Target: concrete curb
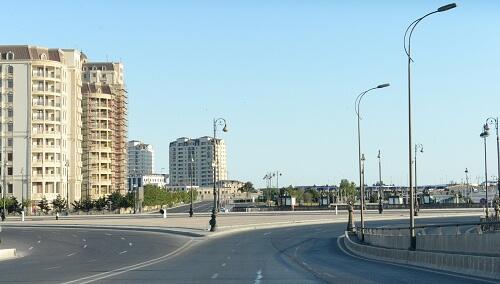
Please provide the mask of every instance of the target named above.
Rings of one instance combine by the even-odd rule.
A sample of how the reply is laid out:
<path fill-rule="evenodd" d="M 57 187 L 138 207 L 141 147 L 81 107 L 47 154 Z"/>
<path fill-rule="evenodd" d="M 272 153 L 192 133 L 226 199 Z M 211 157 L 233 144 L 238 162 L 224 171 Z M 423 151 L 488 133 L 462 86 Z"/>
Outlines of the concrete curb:
<path fill-rule="evenodd" d="M 16 258 L 16 249 L 14 248 L 10 249 L 0 249 L 0 261 L 4 260 L 13 259 L 11 258 Z"/>
<path fill-rule="evenodd" d="M 422 251 L 413 251 L 401 249 L 392 249 L 372 246 L 358 243 L 350 239 L 349 233 L 344 233 L 344 244 L 347 249 L 355 255 L 378 261 L 383 261 L 408 265 L 417 266 L 422 268 L 426 268 L 468 275 L 480 278 L 491 278 L 496 280 L 500 279 L 500 257 L 469 255 L 445 253 Z"/>

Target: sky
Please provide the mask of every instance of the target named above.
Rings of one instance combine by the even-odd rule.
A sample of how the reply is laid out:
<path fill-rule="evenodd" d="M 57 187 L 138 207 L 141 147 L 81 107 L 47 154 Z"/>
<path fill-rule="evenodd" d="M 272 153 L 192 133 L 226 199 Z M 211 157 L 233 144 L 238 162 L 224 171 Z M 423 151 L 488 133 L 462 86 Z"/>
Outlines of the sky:
<path fill-rule="evenodd" d="M 227 120 L 229 132 L 219 134 L 227 143 L 228 178 L 252 182 L 258 187 L 265 187 L 264 175 L 270 171 L 281 171 L 280 186 L 291 185 L 338 184 L 342 178 L 358 181 L 357 133 L 354 100 L 362 91 L 383 83 L 390 83 L 391 87 L 372 91 L 361 102 L 361 148 L 366 157 L 366 184 L 378 181 L 377 150 L 382 152 L 382 180 L 386 183 L 408 185 L 408 135 L 407 58 L 403 49 L 403 32 L 413 20 L 449 3 L 445 1 L 362 1 L 303 0 L 209 1 L 105 1 L 87 0 L 83 1 L 9 1 L 2 3 L 2 29 L 0 44 L 26 44 L 57 48 L 81 49 L 91 61 L 121 61 L 125 67 L 125 77 L 129 98 L 129 139 L 141 140 L 154 146 L 157 171 L 168 171 L 168 144 L 178 138 L 211 135 L 213 118 L 223 117 Z M 471 183 L 484 180 L 484 147 L 479 135 L 486 117 L 499 116 L 500 90 L 500 38 L 498 34 L 500 1 L 457 1 L 458 8 L 428 17 L 419 24 L 412 37 L 413 142 L 424 145 L 424 153 L 418 155 L 418 184 L 444 183 L 453 180 L 459 182 L 465 179 L 464 169 L 468 168 Z M 488 176 L 496 175 L 497 168 L 495 136 L 491 135 L 487 140 Z"/>

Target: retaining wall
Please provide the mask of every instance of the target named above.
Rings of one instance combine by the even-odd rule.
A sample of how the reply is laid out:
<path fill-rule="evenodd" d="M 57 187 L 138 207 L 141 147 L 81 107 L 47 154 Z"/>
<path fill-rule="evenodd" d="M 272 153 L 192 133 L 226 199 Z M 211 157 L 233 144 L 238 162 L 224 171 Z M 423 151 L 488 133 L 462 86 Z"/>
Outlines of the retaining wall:
<path fill-rule="evenodd" d="M 349 235 L 346 231 L 344 242 L 346 247 L 355 254 L 368 258 L 398 263 L 415 265 L 429 268 L 449 271 L 453 272 L 481 277 L 486 277 L 496 279 L 500 279 L 500 257 L 459 254 L 421 251 L 411 251 L 407 249 L 397 249 L 377 247 L 369 245 L 361 244 L 350 239 L 354 235 Z"/>

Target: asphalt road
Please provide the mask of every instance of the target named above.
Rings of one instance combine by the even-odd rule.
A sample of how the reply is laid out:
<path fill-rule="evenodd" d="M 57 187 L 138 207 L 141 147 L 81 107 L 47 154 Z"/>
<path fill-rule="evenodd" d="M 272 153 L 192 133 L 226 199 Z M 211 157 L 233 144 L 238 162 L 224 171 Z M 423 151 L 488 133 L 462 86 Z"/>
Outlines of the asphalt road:
<path fill-rule="evenodd" d="M 206 213 L 211 212 L 211 211 L 213 207 L 213 201 L 202 201 L 193 204 L 193 210 L 195 213 Z M 190 205 L 191 204 L 186 204 L 188 205 L 185 205 L 174 208 L 167 209 L 167 214 L 170 213 L 189 213 Z"/>
<path fill-rule="evenodd" d="M 29 228 L 20 228 L 4 227 L 0 234 L 2 241 L 0 248 L 16 247 L 19 258 L 0 262 L 0 283 L 60 283 L 132 265 L 167 255 L 190 242 L 190 238 L 161 233 L 150 233 L 127 231 L 79 229 Z"/>
<path fill-rule="evenodd" d="M 73 279 L 73 283 L 133 283 L 441 283 L 482 283 L 481 279 L 471 278 L 449 273 L 442 273 L 428 269 L 418 269 L 402 265 L 397 265 L 358 258 L 345 253 L 343 245 L 339 244 L 337 237 L 343 233 L 346 224 L 326 224 L 273 229 L 257 230 L 228 235 L 201 241 L 182 237 L 146 233 L 91 230 L 15 229 L 6 228 L 4 238 L 6 242 L 14 242 L 28 255 L 13 261 L 3 261 L 0 266 L 0 281 L 11 283 L 22 282 L 65 282 Z M 460 221 L 475 221 L 478 217 L 451 219 L 417 219 L 418 223 L 434 223 Z M 178 254 L 143 265 L 128 266 L 173 253 L 177 248 L 184 248 Z M 387 225 L 387 221 L 366 223 L 372 226 Z M 391 221 L 391 225 L 406 225 L 401 221 Z"/>

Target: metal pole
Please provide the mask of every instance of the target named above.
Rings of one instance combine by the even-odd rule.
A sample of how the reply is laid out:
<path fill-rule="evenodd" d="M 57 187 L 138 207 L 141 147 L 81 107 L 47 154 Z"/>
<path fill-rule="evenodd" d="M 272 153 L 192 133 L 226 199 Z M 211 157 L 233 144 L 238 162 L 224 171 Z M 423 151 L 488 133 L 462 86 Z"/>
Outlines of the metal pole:
<path fill-rule="evenodd" d="M 484 136 L 484 147 L 485 173 L 485 189 L 486 191 L 485 195 L 486 199 L 486 203 L 485 214 L 487 218 L 489 216 L 488 204 L 488 189 L 487 172 L 487 148 L 486 137 L 488 136 Z"/>
<path fill-rule="evenodd" d="M 498 126 L 498 116 L 495 120 L 495 124 L 497 140 L 497 172 L 497 192 L 499 200 L 500 200 L 500 146 Z"/>
<path fill-rule="evenodd" d="M 466 177 L 466 189 L 467 197 L 470 198 L 469 180 L 468 177 L 468 170 L 466 167 L 465 171 Z M 468 201 L 469 203 L 469 200 Z"/>
<path fill-rule="evenodd" d="M 192 217 L 193 217 L 194 212 L 193 211 L 193 184 L 194 166 L 194 160 L 192 154 L 194 153 L 190 152 L 191 156 L 190 160 L 191 164 L 190 169 L 190 206 L 189 216 Z"/>
<path fill-rule="evenodd" d="M 363 172 L 361 158 L 361 144 L 360 123 L 360 117 L 358 112 L 357 126 L 358 136 L 358 153 L 359 171 L 360 191 L 360 209 L 361 229 L 361 233 L 363 240 L 364 238 L 364 191 L 363 178 L 362 176 Z"/>
<path fill-rule="evenodd" d="M 21 168 L 21 191 L 22 195 L 21 202 L 21 210 L 24 211 L 24 168 Z"/>
<path fill-rule="evenodd" d="M 216 137 L 216 121 L 214 118 L 213 123 L 213 157 L 212 161 L 213 173 L 213 194 L 214 198 L 213 202 L 213 206 L 210 223 L 211 226 L 210 231 L 213 231 L 212 232 L 216 230 L 216 219 L 217 201 L 216 180 L 216 167 L 214 159 L 215 159 L 216 151 L 215 149 L 216 145 L 216 141 L 215 143 Z"/>
<path fill-rule="evenodd" d="M 67 180 L 66 186 L 67 208 L 66 212 L 69 216 L 70 205 L 69 196 L 69 163 L 70 162 L 66 161 L 66 172 Z"/>
<path fill-rule="evenodd" d="M 381 171 L 381 154 L 379 149 L 378 154 L 379 171 L 379 187 L 378 194 L 379 192 L 378 196 L 379 200 L 382 198 L 382 194 L 381 194 L 380 190 L 382 186 Z"/>

